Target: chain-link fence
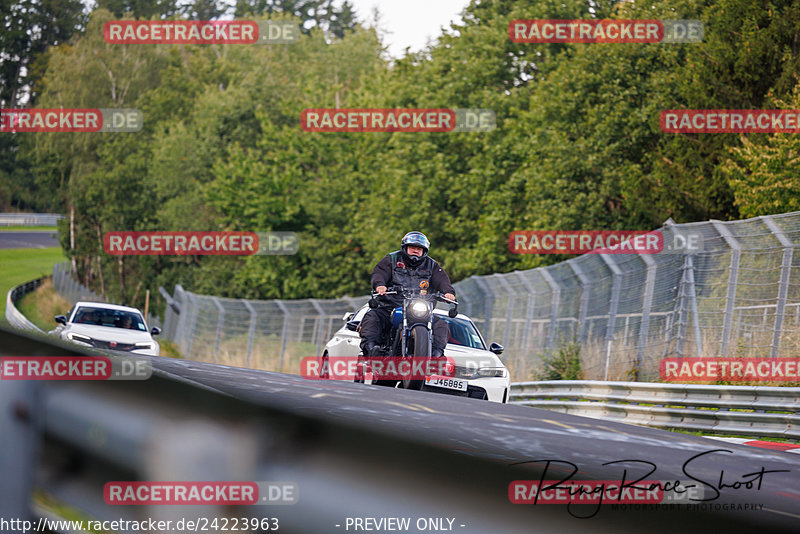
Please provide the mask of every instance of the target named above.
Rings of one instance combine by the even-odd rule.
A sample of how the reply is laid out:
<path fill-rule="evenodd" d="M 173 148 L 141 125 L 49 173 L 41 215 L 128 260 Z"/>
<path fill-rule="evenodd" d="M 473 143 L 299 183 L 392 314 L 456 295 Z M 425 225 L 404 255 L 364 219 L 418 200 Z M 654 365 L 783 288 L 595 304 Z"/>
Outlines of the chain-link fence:
<path fill-rule="evenodd" d="M 800 242 L 800 212 L 733 222 L 715 221 L 676 225 L 667 223 L 661 230 L 666 248 L 659 254 L 587 254 L 547 267 L 509 273 L 471 277 L 455 284 L 462 311 L 471 317 L 489 342 L 496 341 L 507 347 L 503 357 L 515 380 L 524 380 L 541 367 L 542 355 L 570 343 L 579 344 L 584 379 L 627 380 L 658 380 L 658 361 L 669 356 L 795 356 L 800 343 L 800 259 L 793 251 Z M 161 290 L 168 303 L 163 332 L 183 354 L 193 359 L 298 373 L 300 357 L 318 355 L 327 341 L 342 324 L 342 316 L 367 302 L 367 296 L 332 300 L 252 301 L 197 295 L 176 286 L 174 297 Z M 674 243 L 693 243 L 694 247 L 672 248 Z M 74 290 L 65 279 L 67 293 Z"/>
<path fill-rule="evenodd" d="M 64 262 L 54 265 L 52 279 L 52 285 L 55 291 L 68 300 L 71 306 L 79 301 L 102 302 L 114 304 L 121 304 L 119 301 L 106 299 L 92 290 L 84 286 L 77 281 L 73 275 L 71 263 L 67 262 Z M 155 326 L 161 327 L 161 323 L 158 317 L 148 313 L 147 320 L 148 328 Z M 62 311 L 66 313 L 67 309 Z"/>
<path fill-rule="evenodd" d="M 173 297 L 161 288 L 162 294 L 168 303 L 165 316 L 163 334 L 175 344 L 181 353 L 192 359 L 294 373 L 299 373 L 301 358 L 320 354 L 324 345 L 343 324 L 342 319 L 346 313 L 357 310 L 367 302 L 368 297 L 348 298 L 325 300 L 310 299 L 298 300 L 247 300 L 198 295 L 187 291 L 177 284 Z"/>

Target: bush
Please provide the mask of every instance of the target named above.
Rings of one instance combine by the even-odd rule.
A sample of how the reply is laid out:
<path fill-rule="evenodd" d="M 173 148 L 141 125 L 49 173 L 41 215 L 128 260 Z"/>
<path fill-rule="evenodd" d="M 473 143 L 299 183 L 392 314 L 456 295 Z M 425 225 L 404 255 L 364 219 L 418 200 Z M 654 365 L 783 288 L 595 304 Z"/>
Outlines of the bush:
<path fill-rule="evenodd" d="M 582 375 L 580 354 L 581 346 L 579 343 L 573 341 L 562 345 L 556 351 L 546 350 L 542 356 L 543 368 L 537 372 L 532 373 L 535 380 L 580 380 Z"/>

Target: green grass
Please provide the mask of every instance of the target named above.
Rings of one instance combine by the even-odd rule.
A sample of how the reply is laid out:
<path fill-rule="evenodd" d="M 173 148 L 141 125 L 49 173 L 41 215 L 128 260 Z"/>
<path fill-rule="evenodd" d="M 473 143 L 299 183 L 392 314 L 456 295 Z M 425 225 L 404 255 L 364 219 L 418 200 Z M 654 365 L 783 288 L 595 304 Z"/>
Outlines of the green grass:
<path fill-rule="evenodd" d="M 57 233 L 57 227 L 41 226 L 0 226 L 0 232 L 5 231 L 29 231 L 46 232 L 50 232 Z"/>
<path fill-rule="evenodd" d="M 66 259 L 61 248 L 54 247 L 41 249 L 0 249 L 0 321 L 5 322 L 5 315 L 6 295 L 12 287 L 52 273 L 54 264 L 67 260 Z"/>

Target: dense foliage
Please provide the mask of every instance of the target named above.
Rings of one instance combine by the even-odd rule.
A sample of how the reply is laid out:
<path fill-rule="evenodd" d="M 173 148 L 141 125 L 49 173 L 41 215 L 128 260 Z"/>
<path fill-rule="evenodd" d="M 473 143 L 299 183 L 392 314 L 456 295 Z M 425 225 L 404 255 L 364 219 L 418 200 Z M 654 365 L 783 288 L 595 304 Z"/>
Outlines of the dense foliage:
<path fill-rule="evenodd" d="M 800 0 L 655 0 L 648 2 L 564 0 L 473 0 L 459 24 L 447 29 L 429 49 L 391 61 L 375 29 L 356 25 L 348 3 L 239 0 L 236 12 L 296 20 L 307 30 L 293 45 L 247 46 L 110 45 L 102 39 L 102 23 L 152 5 L 144 17 L 215 15 L 215 2 L 196 1 L 186 13 L 175 13 L 177 3 L 100 2 L 78 34 L 49 48 L 36 84 L 35 107 L 138 107 L 145 115 L 145 128 L 137 134 L 1 134 L 0 141 L 15 144 L 0 154 L 0 209 L 13 207 L 74 213 L 75 247 L 70 249 L 67 220 L 61 241 L 86 282 L 130 303 L 141 304 L 145 290 L 180 283 L 194 291 L 241 298 L 321 298 L 365 293 L 370 269 L 410 228 L 424 231 L 433 241 L 432 256 L 441 261 L 456 280 L 472 275 L 526 268 L 563 258 L 511 255 L 507 247 L 508 232 L 519 229 L 654 229 L 669 217 L 681 222 L 798 210 L 797 141 L 789 135 L 663 134 L 659 126 L 660 110 L 680 108 L 800 108 L 797 87 Z M 294 256 L 212 257 L 110 257 L 102 251 L 102 234 L 114 230 L 224 230 L 291 230 L 301 234 L 300 252 Z M 486 108 L 496 110 L 498 127 L 490 133 L 305 133 L 298 123 L 303 108 L 336 106 Z M 514 44 L 508 38 L 508 21 L 520 18 L 591 18 L 701 19 L 705 24 L 705 40 L 698 44 Z"/>

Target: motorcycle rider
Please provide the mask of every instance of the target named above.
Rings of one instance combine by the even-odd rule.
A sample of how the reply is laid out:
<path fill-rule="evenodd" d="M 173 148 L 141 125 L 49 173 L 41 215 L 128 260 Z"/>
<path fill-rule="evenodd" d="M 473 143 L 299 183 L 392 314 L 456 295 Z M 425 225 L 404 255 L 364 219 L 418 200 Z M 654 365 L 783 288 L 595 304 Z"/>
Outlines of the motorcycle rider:
<path fill-rule="evenodd" d="M 438 263 L 428 255 L 430 243 L 425 235 L 417 231 L 408 232 L 402 239 L 400 250 L 386 255 L 373 269 L 371 280 L 373 290 L 380 295 L 385 295 L 388 286 L 401 286 L 408 289 L 420 289 L 420 281 L 427 280 L 430 290 L 442 292 L 447 299 L 455 300 L 455 291 L 447 274 Z M 396 307 L 402 305 L 403 299 L 401 295 L 386 295 L 379 301 L 379 307 L 370 309 L 363 318 L 360 324 L 361 348 L 364 355 L 375 356 L 385 332 L 389 331 L 391 324 L 391 312 Z M 434 315 L 433 322 L 432 357 L 443 356 L 449 333 L 449 328 L 446 321 Z"/>

